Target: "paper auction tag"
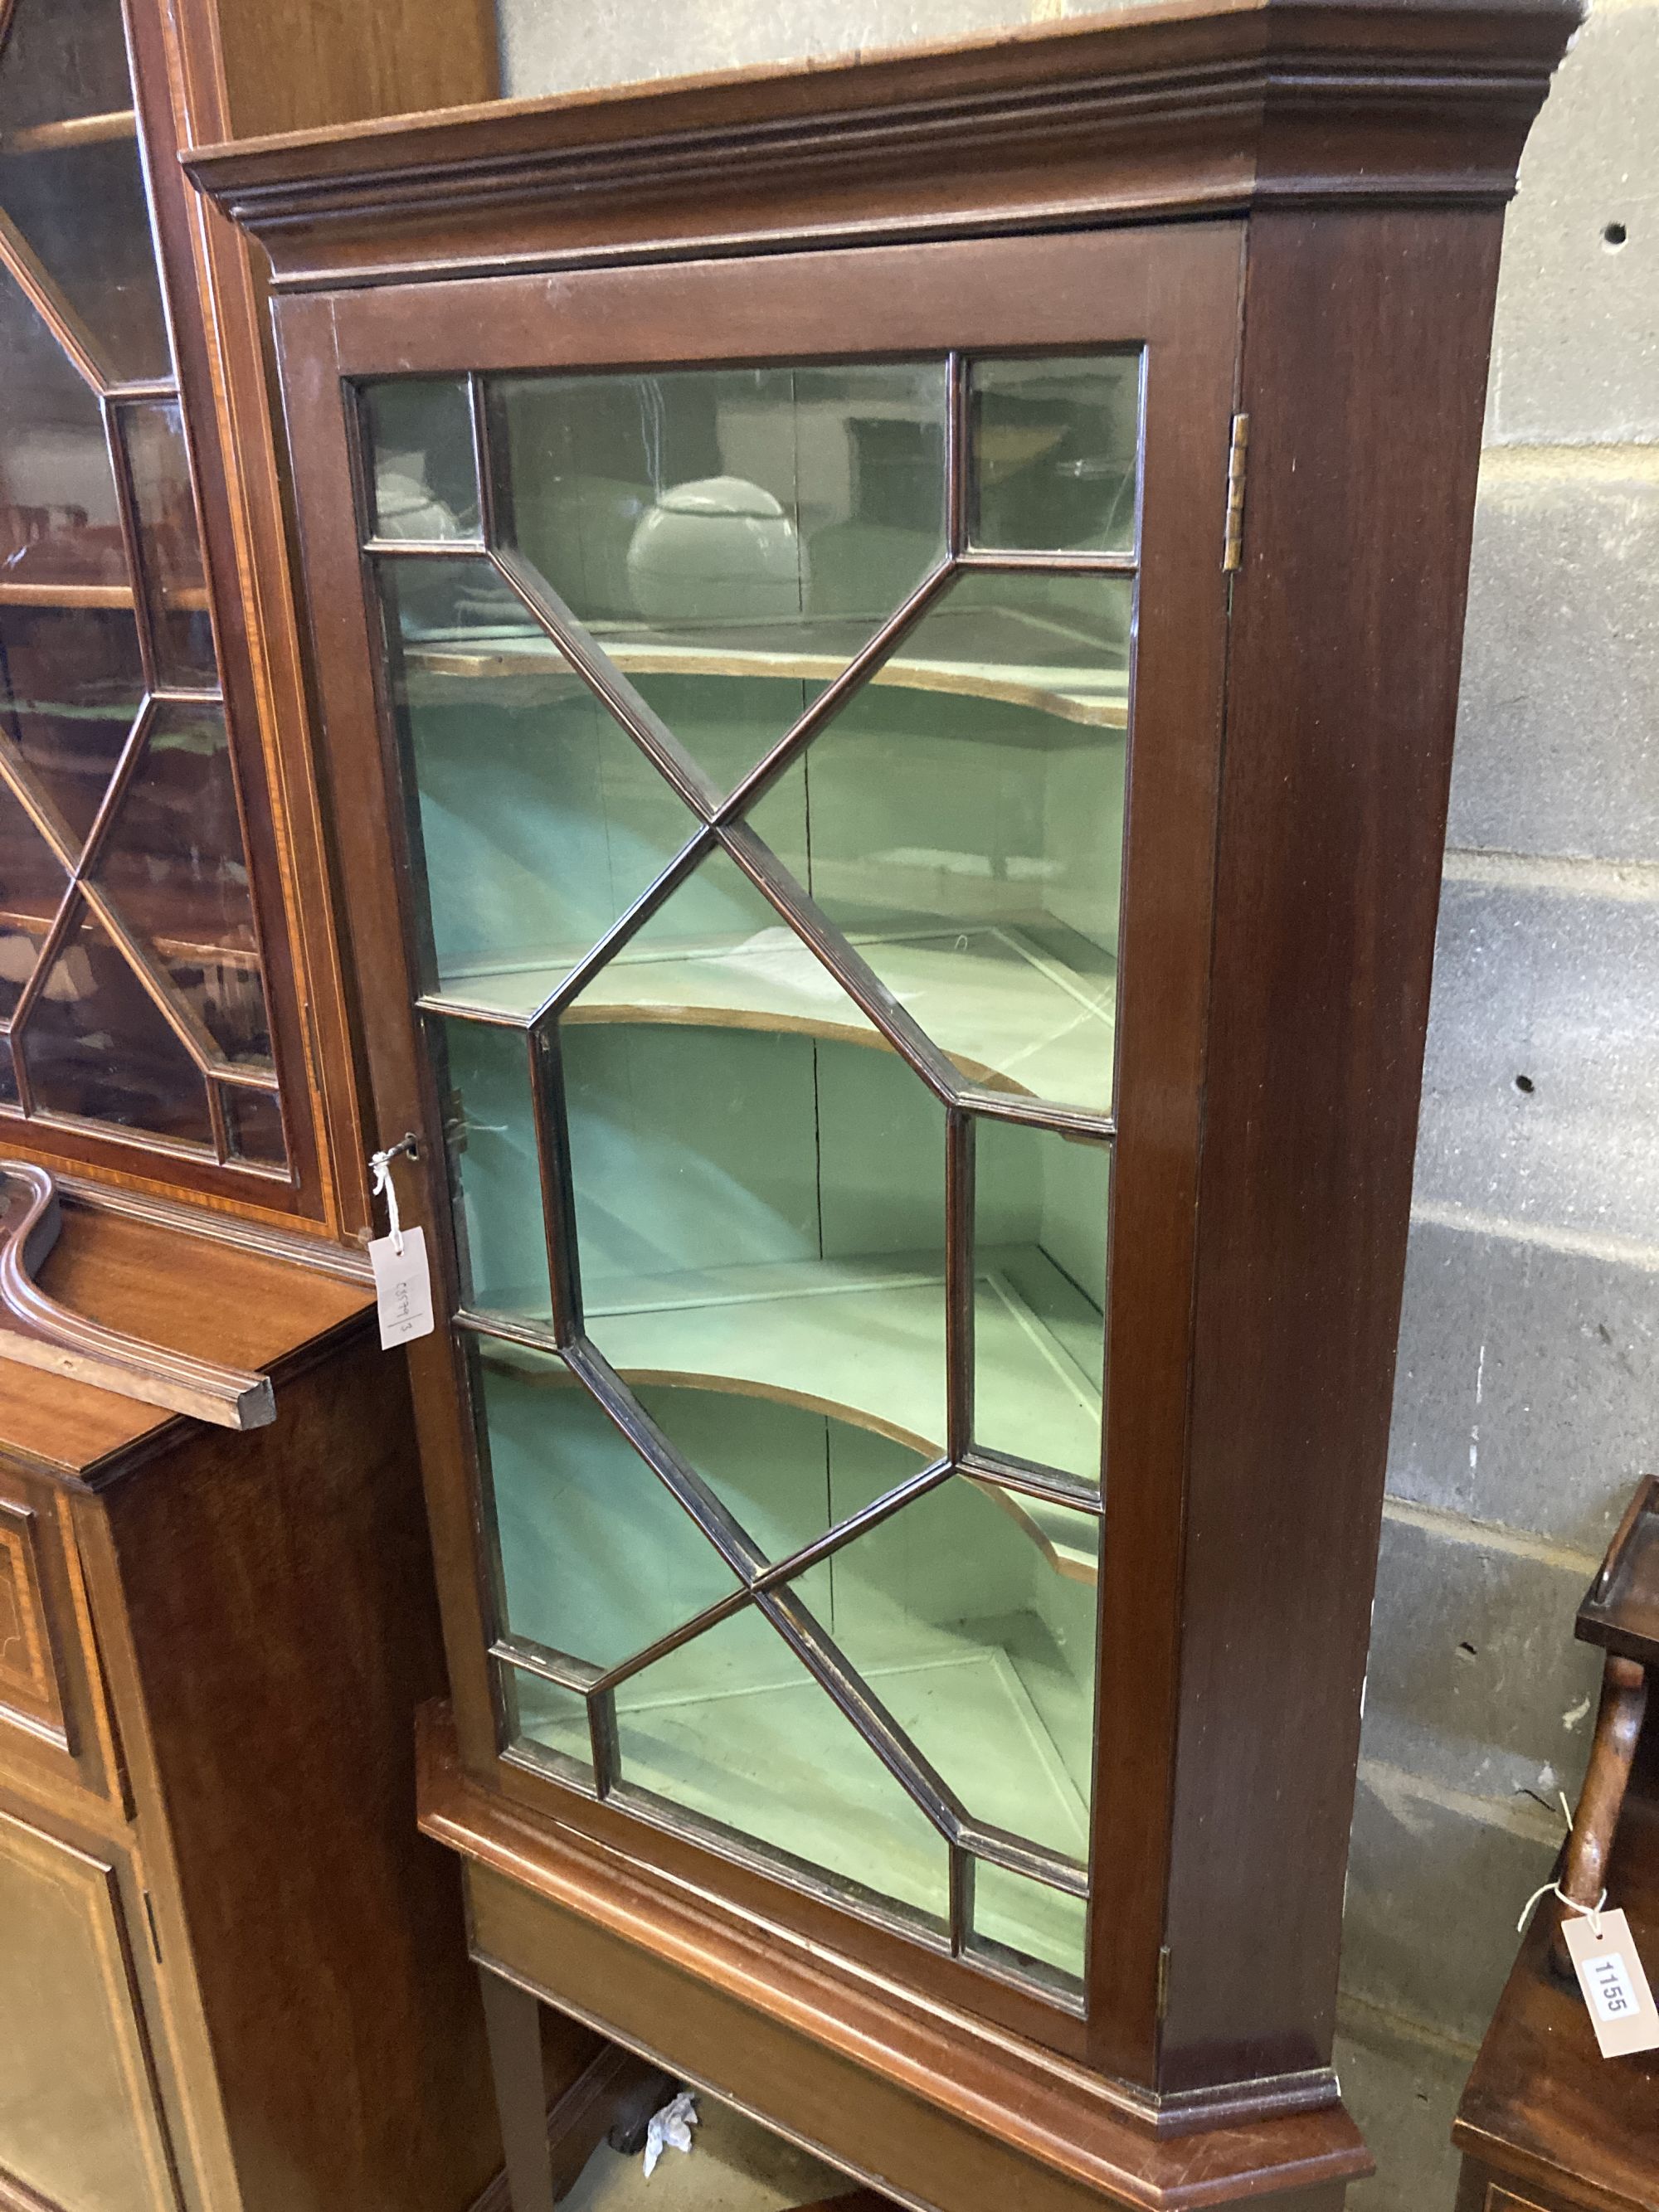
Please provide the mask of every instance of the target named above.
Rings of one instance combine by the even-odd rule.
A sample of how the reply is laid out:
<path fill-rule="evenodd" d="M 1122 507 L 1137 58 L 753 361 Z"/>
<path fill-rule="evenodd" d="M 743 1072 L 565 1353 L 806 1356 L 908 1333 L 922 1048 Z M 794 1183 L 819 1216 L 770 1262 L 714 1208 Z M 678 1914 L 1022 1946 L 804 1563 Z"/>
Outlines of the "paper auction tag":
<path fill-rule="evenodd" d="M 377 1291 L 380 1346 L 383 1349 L 396 1348 L 431 1333 L 434 1325 L 430 1274 L 422 1230 L 417 1225 L 370 1242 L 368 1247 Z"/>
<path fill-rule="evenodd" d="M 1659 2046 L 1659 2014 L 1624 1911 L 1601 1911 L 1599 1915 L 1599 1938 L 1590 1915 L 1574 1912 L 1564 1921 L 1563 1935 L 1589 2008 L 1601 2054 L 1607 2057 L 1633 2054 Z"/>

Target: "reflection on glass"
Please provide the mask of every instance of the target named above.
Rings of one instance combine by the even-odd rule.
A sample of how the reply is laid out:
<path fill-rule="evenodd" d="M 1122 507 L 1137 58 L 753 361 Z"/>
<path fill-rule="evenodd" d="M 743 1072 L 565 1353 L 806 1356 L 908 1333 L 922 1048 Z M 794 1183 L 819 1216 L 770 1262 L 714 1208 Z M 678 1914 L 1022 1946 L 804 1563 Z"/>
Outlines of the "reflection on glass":
<path fill-rule="evenodd" d="M 1127 355 L 979 362 L 972 364 L 970 381 L 972 535 L 975 544 L 989 549 L 1130 552 L 1134 545 L 1140 356 Z"/>
<path fill-rule="evenodd" d="M 941 1837 L 764 1619 L 747 1607 L 629 1680 L 617 1693 L 617 1720 L 623 1780 L 749 1838 L 762 1842 L 810 1870 L 827 1872 L 859 1893 L 900 1902 L 941 1926 L 948 1906 L 948 1853 Z"/>
<path fill-rule="evenodd" d="M 1099 1476 L 1109 1151 L 1103 1145 L 981 1117 L 976 1128 L 975 1224 L 975 1442 L 1094 1480 Z"/>
<path fill-rule="evenodd" d="M 129 403 L 118 409 L 138 532 L 139 555 L 158 682 L 164 687 L 211 690 L 217 683 L 217 669 L 181 410 L 176 398 Z"/>
<path fill-rule="evenodd" d="M 105 118 L 112 129 L 118 119 L 132 131 L 131 101 L 120 0 L 15 0 L 0 49 L 0 134 L 9 139 L 60 122 Z"/>
<path fill-rule="evenodd" d="M 417 540 L 476 539 L 479 533 L 479 507 L 470 407 L 465 383 L 459 380 L 397 380 L 364 386 L 364 416 L 369 447 L 374 532 L 378 538 Z"/>
<path fill-rule="evenodd" d="M 84 842 L 138 712 L 144 692 L 132 614 L 93 607 L 57 608 L 0 605 L 0 740 L 33 788 L 56 811 L 73 843 Z"/>
<path fill-rule="evenodd" d="M 591 1786 L 593 1777 L 591 1738 L 586 1698 L 579 1693 L 522 1669 L 502 1665 L 501 1674 L 507 1718 L 507 1742 L 527 1742 L 569 1763 Z"/>
<path fill-rule="evenodd" d="M 0 204 L 42 266 L 107 383 L 162 378 L 171 374 L 170 350 L 151 234 L 148 204 L 136 138 L 112 135 L 107 138 L 76 139 L 45 149 L 16 149 L 0 141 Z"/>
<path fill-rule="evenodd" d="M 0 1106 L 16 1108 L 18 1097 L 11 1043 L 9 1037 L 0 1036 Z"/>
<path fill-rule="evenodd" d="M 280 1167 L 287 1164 L 287 1152 L 279 1099 L 275 1093 L 222 1084 L 220 1088 L 230 1157 L 267 1166 Z"/>
<path fill-rule="evenodd" d="M 975 1866 L 974 1948 L 1019 1965 L 1035 1961 L 1059 1971 L 1074 1983 L 1083 1980 L 1086 1962 L 1087 1901 L 1051 1888 L 997 1865 L 981 1861 Z"/>
<path fill-rule="evenodd" d="M 530 1078 L 530 1040 L 521 1032 L 453 1019 L 434 1019 L 434 1032 L 442 1042 L 441 1067 L 447 1068 L 444 1114 L 465 1304 L 471 1307 L 550 1320 L 550 1297 Z"/>
<path fill-rule="evenodd" d="M 793 1587 L 904 1731 L 975 1818 L 1085 1863 L 1088 1851 L 1099 1522 L 1093 1516 L 957 1475 L 904 1506 L 806 1574 Z"/>
<path fill-rule="evenodd" d="M 735 784 L 944 556 L 944 369 L 939 362 L 501 380 L 496 387 L 515 543 L 723 791 Z"/>
<path fill-rule="evenodd" d="M 561 1028 L 586 1327 L 624 1377 L 706 1379 L 834 1411 L 930 1453 L 943 1438 L 943 1112 L 906 1064 L 878 1042 L 840 989 L 720 854 L 702 865 L 632 943 L 633 960 L 605 969 L 574 1003 Z M 737 939 L 738 955 L 706 994 L 696 965 L 674 955 L 712 925 Z M 769 1010 L 786 993 L 799 1011 L 781 1023 Z"/>
<path fill-rule="evenodd" d="M 37 1109 L 46 1112 L 131 1127 L 204 1147 L 212 1141 L 204 1085 L 189 1054 L 143 988 L 131 968 L 84 908 L 25 1018 L 23 1048 Z"/>
<path fill-rule="evenodd" d="M 460 1002 L 522 1013 L 532 1012 L 681 848 L 696 825 L 682 802 L 483 560 L 387 559 L 380 563 L 388 634 L 396 643 L 392 702 L 416 796 L 437 988 Z"/>
<path fill-rule="evenodd" d="M 428 989 L 468 1302 L 551 1327 L 540 1162 L 567 1170 L 584 1332 L 632 1395 L 704 1516 L 729 1513 L 763 1560 L 783 1561 L 929 1468 L 929 1486 L 793 1582 L 820 1626 L 895 1724 L 976 1821 L 1084 1866 L 1091 1829 L 1099 1514 L 981 1475 L 945 1475 L 945 1115 L 937 1099 L 593 694 L 549 634 L 562 603 L 720 790 L 734 788 L 945 558 L 944 363 L 929 364 L 494 378 L 489 391 L 501 533 L 547 584 L 547 621 L 532 617 L 480 552 L 467 393 L 453 380 L 367 386 L 377 532 L 458 551 L 377 556 L 429 927 Z M 774 854 L 970 1083 L 1104 1113 L 1111 1099 L 1133 581 L 1088 564 L 959 570 L 872 676 L 745 813 Z M 837 1883 L 944 1923 L 949 1856 L 941 1837 L 759 1606 L 744 1602 L 616 1687 L 620 1782 Z M 561 1356 L 491 1339 L 471 1345 L 500 1625 L 523 1644 L 600 1668 L 623 1667 L 741 1591 L 733 1570 Z M 974 1193 L 974 1442 L 1088 1481 L 1099 1475 L 1109 1151 L 981 1115 Z M 1129 551 L 1135 532 L 1139 356 L 975 364 L 969 386 L 971 526 L 987 550 Z M 965 1944 L 985 1960 L 1076 1982 L 1084 1909 L 1062 1892 L 982 1864 Z M 592 1777 L 583 1702 L 519 1670 L 502 1677 L 514 1731 Z M 555 1014 L 556 1037 L 468 1018 L 469 1007 L 526 1023 L 677 863 L 676 886 Z"/>
<path fill-rule="evenodd" d="M 227 1059 L 236 1064 L 269 1065 L 271 1048 L 235 787 L 222 707 L 204 701 L 200 706 L 167 702 L 157 708 L 94 866 L 94 875 L 128 926 L 152 951 L 176 990 Z"/>
<path fill-rule="evenodd" d="M 117 599 L 129 581 L 115 484 L 99 404 L 9 272 L 0 269 L 0 581 L 7 585 L 97 586 Z"/>
<path fill-rule="evenodd" d="M 9 1017 L 34 966 L 46 934 L 68 888 L 68 876 L 9 787 L 0 782 L 0 1016 Z"/>
<path fill-rule="evenodd" d="M 734 1591 L 738 1580 L 682 1506 L 558 1358 L 501 1342 L 474 1340 L 471 1348 L 494 1500 L 500 1627 L 507 1635 L 603 1668 L 617 1664 Z"/>
<path fill-rule="evenodd" d="M 817 901 L 962 1073 L 983 1084 L 1103 1111 L 1110 1103 L 1133 585 L 1121 577 L 969 574 L 953 582 L 879 672 L 816 738 L 802 759 L 750 811 L 751 824 L 789 860 L 808 824 L 807 884 Z"/>

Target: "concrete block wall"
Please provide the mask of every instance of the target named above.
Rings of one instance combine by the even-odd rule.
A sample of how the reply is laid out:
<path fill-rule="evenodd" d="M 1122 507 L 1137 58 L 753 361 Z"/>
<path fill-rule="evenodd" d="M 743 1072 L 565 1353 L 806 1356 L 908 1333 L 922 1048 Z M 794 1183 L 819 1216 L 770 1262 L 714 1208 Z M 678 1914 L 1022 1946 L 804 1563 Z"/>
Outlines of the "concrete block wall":
<path fill-rule="evenodd" d="M 1638 1473 L 1659 1465 L 1659 0 L 1597 0 L 1529 143 L 1505 241 L 1469 600 L 1463 689 L 1348 1904 L 1340 2067 L 1382 2170 L 1351 2197 L 1357 2212 L 1449 2212 L 1455 2185 L 1449 2115 L 1514 1951 L 1516 1913 L 1547 1872 L 1562 1831 L 1555 1791 L 1576 1792 L 1593 1721 L 1598 1670 L 1571 1636 L 1573 1613 Z M 524 94 L 896 45 L 1089 10 L 1057 0 L 499 0 L 507 91 Z"/>

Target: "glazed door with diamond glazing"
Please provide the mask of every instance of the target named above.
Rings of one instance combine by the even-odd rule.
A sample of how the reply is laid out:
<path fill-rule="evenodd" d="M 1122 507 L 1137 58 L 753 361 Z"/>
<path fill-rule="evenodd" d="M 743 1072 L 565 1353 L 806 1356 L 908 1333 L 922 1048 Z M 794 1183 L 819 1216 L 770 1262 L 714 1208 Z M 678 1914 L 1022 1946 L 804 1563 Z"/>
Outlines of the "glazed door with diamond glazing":
<path fill-rule="evenodd" d="M 117 1134 L 140 1151 L 291 1182 L 240 803 L 222 698 L 189 452 L 161 286 L 120 0 L 17 0 L 0 10 L 0 1112 L 55 1131 Z"/>
<path fill-rule="evenodd" d="M 500 1750 L 514 1766 L 709 1850 L 1065 2011 L 1084 2008 L 1098 1826 L 1108 1426 L 1103 1417 L 1120 1190 L 1129 795 L 1139 736 L 1150 487 L 1217 457 L 1214 545 L 1156 544 L 1159 667 L 1176 665 L 1175 610 L 1206 596 L 1199 696 L 1217 713 L 1227 362 L 1211 362 L 1191 456 L 1166 405 L 1157 479 L 1147 470 L 1161 354 L 1125 318 L 1095 343 L 928 346 L 728 362 L 363 374 L 342 356 L 388 769 L 402 799 L 419 1108 L 443 1146 L 456 1368 L 484 1551 L 485 1632 Z M 1156 957 L 1140 1019 L 1158 1020 Z"/>

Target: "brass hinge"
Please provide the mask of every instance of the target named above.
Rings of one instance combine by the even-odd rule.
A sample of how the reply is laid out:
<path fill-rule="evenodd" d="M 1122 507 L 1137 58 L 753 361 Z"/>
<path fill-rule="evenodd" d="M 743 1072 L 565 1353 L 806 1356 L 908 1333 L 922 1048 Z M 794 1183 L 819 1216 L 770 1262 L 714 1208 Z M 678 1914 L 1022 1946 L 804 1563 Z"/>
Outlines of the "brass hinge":
<path fill-rule="evenodd" d="M 1222 568 L 1224 574 L 1237 571 L 1242 564 L 1242 547 L 1249 422 L 1249 414 L 1240 413 L 1233 415 L 1228 469 L 1224 539 Z"/>
<path fill-rule="evenodd" d="M 1167 1944 L 1160 1948 L 1158 1963 L 1156 2013 L 1160 2024 L 1166 2017 L 1168 2000 L 1170 1949 Z"/>

